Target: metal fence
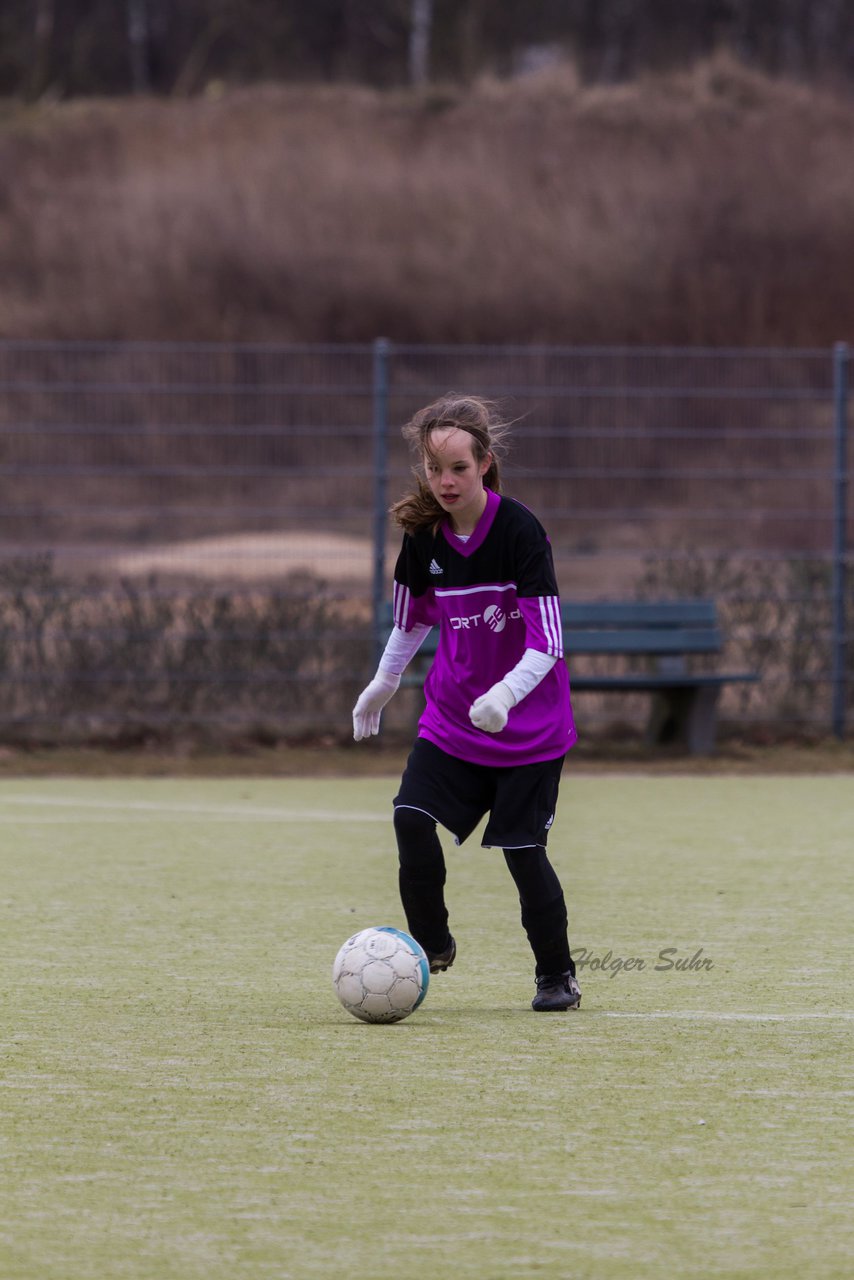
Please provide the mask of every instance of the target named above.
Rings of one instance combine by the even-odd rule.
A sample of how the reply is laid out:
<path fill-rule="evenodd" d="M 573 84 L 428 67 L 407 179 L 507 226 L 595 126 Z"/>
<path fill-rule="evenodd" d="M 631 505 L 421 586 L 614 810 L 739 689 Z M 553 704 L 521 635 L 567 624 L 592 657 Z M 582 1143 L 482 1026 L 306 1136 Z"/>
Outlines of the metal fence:
<path fill-rule="evenodd" d="M 846 452 L 849 350 L 767 350 L 400 346 L 381 339 L 371 345 L 300 346 L 0 342 L 0 736 L 131 738 L 190 725 L 215 735 L 236 729 L 262 736 L 346 731 L 350 700 L 373 667 L 379 618 L 398 541 L 385 512 L 407 484 L 410 466 L 398 427 L 420 406 L 449 389 L 492 397 L 516 424 L 505 489 L 532 507 L 549 530 L 564 599 L 714 596 L 728 641 L 722 662 L 761 671 L 760 683 L 729 690 L 722 710 L 733 724 L 807 725 L 843 736 L 852 698 L 847 641 L 854 606 L 846 575 L 850 508 Z M 591 696 L 581 720 L 632 719 L 637 709 Z"/>

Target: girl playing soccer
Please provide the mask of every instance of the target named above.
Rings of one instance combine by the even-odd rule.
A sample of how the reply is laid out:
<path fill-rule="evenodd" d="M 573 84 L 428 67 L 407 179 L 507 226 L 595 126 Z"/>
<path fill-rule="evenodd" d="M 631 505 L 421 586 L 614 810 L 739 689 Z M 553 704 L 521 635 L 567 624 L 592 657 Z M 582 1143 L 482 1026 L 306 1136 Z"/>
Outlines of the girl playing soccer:
<path fill-rule="evenodd" d="M 356 741 L 378 733 L 382 709 L 399 687 L 402 673 L 433 625 L 440 627 L 436 656 L 425 683 L 426 705 L 394 804 L 394 824 L 399 853 L 399 887 L 409 930 L 427 952 L 432 972 L 448 969 L 457 955 L 444 898 L 446 866 L 436 827 L 439 822 L 462 844 L 488 812 L 483 846 L 500 846 L 519 893 L 522 921 L 534 955 L 537 990 L 531 1006 L 538 1011 L 577 1009 L 581 999 L 567 937 L 567 913 L 561 884 L 545 850 L 554 816 L 564 755 L 576 740 L 563 647 L 560 605 L 550 545 L 543 527 L 525 506 L 500 494 L 500 463 L 506 431 L 488 403 L 476 397 L 448 395 L 417 413 L 403 431 L 420 465 L 417 487 L 392 507 L 392 514 L 405 533 L 394 574 L 392 631 L 373 679 L 360 696 L 352 713 Z"/>

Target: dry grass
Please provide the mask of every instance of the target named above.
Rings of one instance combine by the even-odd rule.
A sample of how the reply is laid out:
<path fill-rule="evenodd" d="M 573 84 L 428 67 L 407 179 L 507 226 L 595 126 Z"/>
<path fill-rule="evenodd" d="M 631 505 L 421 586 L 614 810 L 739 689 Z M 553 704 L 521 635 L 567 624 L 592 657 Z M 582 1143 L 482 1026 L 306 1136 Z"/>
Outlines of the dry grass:
<path fill-rule="evenodd" d="M 609 88 L 582 88 L 569 69 L 510 84 L 482 82 L 469 92 L 434 90 L 425 97 L 352 88 L 267 87 L 189 101 L 94 102 L 9 111 L 0 121 L 0 171 L 12 177 L 0 194 L 0 277 L 5 282 L 0 334 L 13 337 L 215 339 L 364 341 L 382 332 L 399 341 L 819 345 L 854 333 L 854 299 L 848 285 L 854 271 L 854 101 L 714 60 L 690 71 Z"/>

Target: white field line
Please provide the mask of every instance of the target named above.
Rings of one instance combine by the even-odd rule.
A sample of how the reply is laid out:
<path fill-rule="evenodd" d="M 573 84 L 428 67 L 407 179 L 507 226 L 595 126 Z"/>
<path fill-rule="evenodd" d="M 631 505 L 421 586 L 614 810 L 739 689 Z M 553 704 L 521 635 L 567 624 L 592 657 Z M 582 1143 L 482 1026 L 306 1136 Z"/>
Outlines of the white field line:
<path fill-rule="evenodd" d="M 671 1020 L 725 1022 L 795 1022 L 822 1021 L 854 1021 L 854 1011 L 849 1010 L 829 1011 L 800 1011 L 776 1013 L 675 1010 L 642 1012 L 607 1010 L 589 1010 L 581 1016 L 590 1017 L 643 1020 Z"/>
<path fill-rule="evenodd" d="M 391 811 L 382 814 L 368 812 L 244 805 L 211 805 L 164 801 L 116 801 L 70 797 L 50 797 L 25 795 L 0 795 L 0 818 L 38 822 L 40 818 L 39 811 L 45 808 L 80 809 L 122 814 L 137 813 L 160 815 L 184 815 L 238 819 L 252 818 L 281 821 L 387 823 L 391 821 Z M 3 815 L 4 805 L 30 806 L 34 812 L 22 818 L 15 815 Z"/>

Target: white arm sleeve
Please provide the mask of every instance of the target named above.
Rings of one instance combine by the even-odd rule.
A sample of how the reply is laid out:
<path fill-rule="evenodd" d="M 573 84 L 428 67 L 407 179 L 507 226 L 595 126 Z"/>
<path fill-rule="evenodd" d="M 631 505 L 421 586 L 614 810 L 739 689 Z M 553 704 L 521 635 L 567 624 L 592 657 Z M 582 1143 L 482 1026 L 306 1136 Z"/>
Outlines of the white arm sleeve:
<path fill-rule="evenodd" d="M 401 674 L 419 649 L 432 627 L 424 624 L 415 624 L 410 632 L 406 632 L 394 624 L 377 669 Z"/>
<path fill-rule="evenodd" d="M 504 676 L 502 681 L 510 690 L 514 696 L 517 704 L 525 697 L 532 692 L 552 669 L 557 661 L 557 658 L 531 648 L 526 648 L 522 658 L 513 669 Z"/>

